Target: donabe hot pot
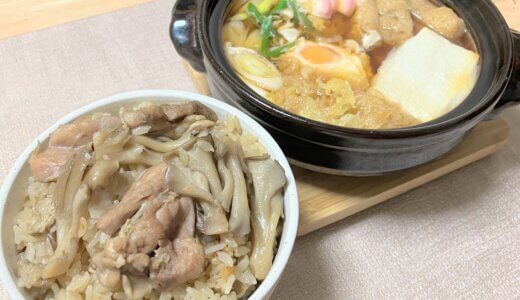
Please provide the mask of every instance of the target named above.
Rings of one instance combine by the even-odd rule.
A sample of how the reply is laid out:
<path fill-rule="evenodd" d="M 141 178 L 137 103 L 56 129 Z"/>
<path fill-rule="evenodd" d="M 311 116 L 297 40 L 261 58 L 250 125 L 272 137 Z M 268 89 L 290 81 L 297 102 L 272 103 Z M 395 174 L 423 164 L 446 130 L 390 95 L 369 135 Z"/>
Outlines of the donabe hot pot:
<path fill-rule="evenodd" d="M 504 19 L 491 0 L 444 0 L 444 4 L 452 8 L 465 22 L 476 43 L 481 59 L 480 74 L 474 89 L 461 105 L 438 119 L 412 127 L 387 130 L 370 130 L 341 127 L 315 121 L 291 113 L 271 103 L 257 94 L 240 80 L 226 59 L 221 40 L 221 33 L 229 0 L 178 0 L 173 10 L 170 34 L 176 50 L 195 70 L 206 73 L 213 96 L 231 103 L 248 113 L 270 131 L 292 162 L 309 169 L 327 173 L 357 176 L 380 175 L 420 165 L 439 157 L 455 147 L 481 121 L 496 117 L 501 109 L 520 100 L 520 34 L 509 29 Z"/>

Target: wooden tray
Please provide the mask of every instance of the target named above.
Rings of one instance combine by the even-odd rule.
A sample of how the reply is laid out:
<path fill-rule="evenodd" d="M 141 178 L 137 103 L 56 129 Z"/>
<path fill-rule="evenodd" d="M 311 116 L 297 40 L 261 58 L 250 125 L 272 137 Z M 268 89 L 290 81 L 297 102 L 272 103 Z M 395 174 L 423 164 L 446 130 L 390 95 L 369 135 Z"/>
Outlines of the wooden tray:
<path fill-rule="evenodd" d="M 510 130 L 506 122 L 501 119 L 481 123 L 473 131 L 461 144 L 443 157 L 424 165 L 407 170 L 388 175 L 375 177 L 346 177 L 321 174 L 293 166 L 293 170 L 296 178 L 300 204 L 300 221 L 298 234 L 303 235 L 328 225 L 422 185 L 487 156 L 504 146 L 510 134 Z M 210 92 L 205 75 L 195 71 L 185 62 L 185 67 L 199 92 L 210 96 Z"/>

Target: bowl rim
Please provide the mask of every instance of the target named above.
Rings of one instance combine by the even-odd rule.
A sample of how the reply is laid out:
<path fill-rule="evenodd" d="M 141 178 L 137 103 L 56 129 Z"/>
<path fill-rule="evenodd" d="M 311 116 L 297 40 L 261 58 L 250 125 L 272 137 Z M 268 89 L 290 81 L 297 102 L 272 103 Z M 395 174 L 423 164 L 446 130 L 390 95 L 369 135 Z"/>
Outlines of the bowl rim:
<path fill-rule="evenodd" d="M 38 145 L 39 141 L 45 141 L 60 125 L 68 123 L 81 116 L 107 105 L 129 102 L 139 99 L 143 101 L 154 101 L 153 97 L 160 98 L 156 101 L 171 99 L 200 101 L 204 105 L 224 111 L 228 114 L 237 116 L 241 123 L 246 123 L 265 146 L 270 150 L 269 153 L 283 166 L 287 179 L 287 184 L 284 196 L 284 209 L 285 217 L 283 230 L 277 254 L 274 259 L 273 264 L 266 278 L 258 284 L 254 292 L 250 295 L 249 299 L 265 299 L 272 293 L 288 261 L 296 239 L 299 216 L 299 208 L 298 197 L 294 175 L 288 161 L 283 152 L 272 136 L 255 120 L 236 108 L 214 98 L 186 91 L 163 89 L 144 89 L 120 93 L 97 100 L 72 111 L 64 116 L 44 131 L 26 147 L 17 159 L 5 179 L 0 190 L 0 225 L 4 222 L 5 207 L 8 200 L 7 197 L 15 183 L 16 179 L 22 168 L 27 162 L 30 155 Z M 15 282 L 15 278 L 8 267 L 4 250 L 2 229 L 0 231 L 0 278 L 5 286 L 8 293 L 13 299 L 24 299 L 20 289 Z"/>
<path fill-rule="evenodd" d="M 483 101 L 462 113 L 444 120 L 443 118 L 451 112 L 436 119 L 409 127 L 390 129 L 365 129 L 346 127 L 325 123 L 307 118 L 288 111 L 272 103 L 255 92 L 240 79 L 231 68 L 226 59 L 222 64 L 218 56 L 223 53 L 223 46 L 221 41 L 215 47 L 211 45 L 211 40 L 217 38 L 209 32 L 216 29 L 213 25 L 208 31 L 210 15 L 215 12 L 206 3 L 215 2 L 215 7 L 231 0 L 206 1 L 198 8 L 196 19 L 200 43 L 204 56 L 215 70 L 217 75 L 230 85 L 232 90 L 251 105 L 265 113 L 285 122 L 290 122 L 297 126 L 308 128 L 316 132 L 336 136 L 347 136 L 363 138 L 384 139 L 397 139 L 421 136 L 448 131 L 456 125 L 473 119 L 480 115 L 488 112 L 498 101 L 505 89 L 513 71 L 513 40 L 508 26 L 503 16 L 491 0 L 483 0 L 481 5 L 485 5 L 488 10 L 496 19 L 503 30 L 497 30 L 496 34 L 500 34 L 505 44 L 505 51 L 501 52 L 504 58 L 504 71 L 496 70 L 498 76 L 481 97 Z M 479 47 L 478 33 L 469 28 L 475 41 Z M 452 1 L 442 0 L 445 5 L 452 7 Z M 464 12 L 456 9 L 457 13 L 464 19 Z M 462 103 L 471 97 L 474 91 L 474 89 Z M 218 40 L 220 40 L 221 30 L 218 30 Z M 203 26 L 205 22 L 207 26 Z"/>

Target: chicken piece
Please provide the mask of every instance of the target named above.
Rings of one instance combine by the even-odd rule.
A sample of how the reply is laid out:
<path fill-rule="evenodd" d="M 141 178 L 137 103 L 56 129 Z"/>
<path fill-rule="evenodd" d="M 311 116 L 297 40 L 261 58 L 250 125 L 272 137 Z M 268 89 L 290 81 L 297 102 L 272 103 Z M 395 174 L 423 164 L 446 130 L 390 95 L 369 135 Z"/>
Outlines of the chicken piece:
<path fill-rule="evenodd" d="M 154 256 L 151 261 L 150 272 L 150 277 L 158 288 L 165 287 L 173 282 L 180 283 L 185 283 L 199 277 L 204 272 L 204 251 L 202 245 L 193 238 L 185 238 L 183 239 L 177 239 L 172 242 L 168 241 L 156 250 Z"/>
<path fill-rule="evenodd" d="M 438 7 L 429 1 L 427 0 L 408 0 L 408 4 L 413 15 L 415 16 L 430 28 L 445 37 L 451 40 L 459 38 L 464 34 L 465 30 L 464 21 L 460 18 L 457 15 L 452 9 L 445 6 Z"/>
<path fill-rule="evenodd" d="M 130 254 L 126 260 L 128 264 L 132 265 L 132 267 L 141 273 L 144 272 L 145 269 L 149 267 L 150 261 L 151 261 L 149 256 L 145 253 L 139 253 L 135 254 Z"/>
<path fill-rule="evenodd" d="M 36 179 L 41 182 L 49 182 L 54 181 L 58 178 L 61 168 L 77 151 L 76 149 L 72 148 L 50 147 L 44 151 L 40 153 L 38 149 L 32 153 L 29 159 L 29 164 L 31 168 L 31 172 Z"/>
<path fill-rule="evenodd" d="M 126 261 L 125 270 L 132 272 L 142 273 L 145 269 L 149 267 L 151 261 L 149 254 L 158 247 L 160 241 L 167 240 L 174 237 L 172 233 L 176 228 L 180 227 L 183 219 L 183 215 L 181 209 L 180 201 L 174 193 L 165 193 L 147 201 L 136 215 L 138 217 L 133 217 L 129 224 L 125 226 L 122 233 L 110 241 L 123 238 L 126 243 L 116 250 L 122 257 L 126 256 Z M 117 255 L 111 254 L 107 256 L 113 261 L 117 261 Z M 112 267 L 116 264 L 108 264 Z"/>
<path fill-rule="evenodd" d="M 173 234 L 178 226 L 179 218 L 182 218 L 182 214 L 180 204 L 180 200 L 176 198 L 179 196 L 175 193 L 170 192 L 159 196 L 157 199 L 164 203 L 157 211 L 153 217 L 160 223 L 163 228 L 164 233 L 165 237 L 169 239 L 173 238 Z"/>
<path fill-rule="evenodd" d="M 167 189 L 166 174 L 169 166 L 165 163 L 161 163 L 147 169 L 142 175 L 130 188 L 125 194 L 119 203 L 108 211 L 98 220 L 97 228 L 110 235 L 113 235 L 129 217 L 133 215 L 141 206 L 143 202 L 152 197 L 159 194 Z"/>
<path fill-rule="evenodd" d="M 179 283 L 184 283 L 197 278 L 201 275 L 204 269 L 204 251 L 202 245 L 194 239 L 195 217 L 195 210 L 193 200 L 187 196 L 180 199 L 180 213 L 178 216 L 176 237 L 171 241 L 164 241 L 160 243 L 160 247 L 155 251 L 155 256 L 151 259 L 150 270 L 150 277 L 157 287 L 163 287 L 169 284 L 173 281 Z"/>
<path fill-rule="evenodd" d="M 274 253 L 274 249 L 276 238 L 276 231 L 280 218 L 283 213 L 283 199 L 282 192 L 286 182 L 285 172 L 278 162 L 269 159 L 258 161 L 249 161 L 248 165 L 250 169 L 254 188 L 254 201 L 252 201 L 252 221 L 253 235 L 252 252 L 250 258 L 250 266 L 253 273 L 257 279 L 264 280 L 272 264 Z"/>
<path fill-rule="evenodd" d="M 189 115 L 202 115 L 206 117 L 206 119 L 213 121 L 217 121 L 218 119 L 217 114 L 207 107 L 196 101 L 186 101 L 184 102 L 180 102 L 168 104 L 164 104 L 160 106 L 163 111 L 167 117 L 168 121 L 174 122 Z"/>
<path fill-rule="evenodd" d="M 189 222 L 185 225 L 184 222 L 193 207 L 192 199 L 184 196 L 180 200 L 175 193 L 170 192 L 159 195 L 145 204 L 142 214 L 135 222 L 130 225 L 129 234 L 129 242 L 127 251 L 131 253 L 140 252 L 149 253 L 156 248 L 160 240 L 170 240 L 178 236 L 181 229 L 184 237 L 186 229 L 182 229 L 186 225 L 188 229 L 192 224 Z M 184 203 L 187 201 L 191 208 Z M 190 235 L 193 236 L 193 230 Z"/>
<path fill-rule="evenodd" d="M 139 127 L 146 128 L 151 132 L 160 131 L 165 129 L 170 126 L 166 116 L 163 111 L 159 106 L 153 105 L 145 105 L 139 106 L 131 110 L 124 111 L 121 116 L 124 122 L 129 128 L 134 129 Z"/>
<path fill-rule="evenodd" d="M 141 208 L 123 227 L 117 236 L 108 240 L 103 251 L 92 260 L 101 283 L 109 289 L 114 290 L 120 286 L 122 278 L 130 273 L 142 273 L 149 269 L 151 279 L 158 288 L 165 287 L 173 282 L 182 283 L 199 277 L 204 268 L 204 253 L 202 245 L 194 239 L 195 217 L 195 210 L 192 198 L 188 197 L 178 197 L 171 191 L 157 196 L 143 204 Z"/>
<path fill-rule="evenodd" d="M 96 270 L 96 275 L 99 281 L 103 286 L 112 291 L 119 290 L 121 289 L 121 271 L 119 268 L 125 264 L 124 254 L 128 244 L 128 237 L 121 235 L 107 240 L 102 251 L 96 254 L 91 260 L 92 265 Z"/>
<path fill-rule="evenodd" d="M 150 253 L 159 246 L 160 241 L 177 239 L 182 238 L 191 238 L 194 236 L 195 216 L 194 207 L 192 198 L 186 197 L 177 198 L 175 194 L 171 193 L 167 195 L 161 195 L 152 200 L 144 207 L 142 215 L 132 224 L 129 227 L 127 253 Z"/>
<path fill-rule="evenodd" d="M 389 45 L 394 46 L 400 45 L 413 36 L 414 30 L 414 24 L 406 0 L 376 0 L 379 12 L 379 32 L 383 38 L 384 42 Z"/>
<path fill-rule="evenodd" d="M 129 235 L 129 239 L 128 252 L 133 253 L 139 252 L 148 253 L 152 251 L 156 248 L 159 241 L 166 238 L 166 227 L 158 220 L 157 215 L 160 215 L 159 209 L 162 209 L 164 203 L 161 200 L 150 200 L 145 207 L 142 215 L 131 227 Z M 170 217 L 167 211 L 167 217 Z"/>
<path fill-rule="evenodd" d="M 88 116 L 82 117 L 69 124 L 61 125 L 51 136 L 49 143 L 49 147 L 68 147 L 75 148 L 86 144 L 92 141 L 93 135 L 100 130 L 112 130 L 121 126 L 121 121 L 116 117 L 107 115 L 96 118 L 95 116 Z"/>
<path fill-rule="evenodd" d="M 136 107 L 130 110 L 123 111 L 121 116 L 125 124 L 130 128 L 134 130 L 140 128 L 139 132 L 145 133 L 162 131 L 171 127 L 171 122 L 176 122 L 187 116 L 196 114 L 205 116 L 208 120 L 215 121 L 218 119 L 216 114 L 210 109 L 196 101 L 187 101 L 170 104 L 152 105 L 152 104 Z"/>
<path fill-rule="evenodd" d="M 190 178 L 191 174 L 180 167 L 182 166 L 169 165 L 165 163 L 159 163 L 149 168 L 142 174 L 141 178 L 136 181 L 125 194 L 119 203 L 108 211 L 98 220 L 97 227 L 107 234 L 112 235 L 121 227 L 123 223 L 137 211 L 145 201 L 167 191 L 172 191 L 177 194 L 191 197 L 199 199 L 205 203 L 215 204 L 215 200 L 209 192 L 202 189 L 193 184 Z M 219 233 L 227 231 L 227 222 L 223 210 L 215 205 L 212 216 L 214 220 L 222 220 L 222 226 L 218 226 L 214 228 Z"/>
<path fill-rule="evenodd" d="M 109 130 L 121 126 L 121 122 L 118 118 L 111 116 L 103 116 L 96 118 L 93 116 L 87 116 L 78 119 L 69 124 L 62 125 L 50 136 L 49 146 L 45 150 L 40 152 L 38 148 L 33 154 L 32 152 L 29 162 L 34 177 L 40 181 L 45 182 L 55 181 L 58 177 L 62 166 L 77 152 L 77 148 L 91 142 L 94 134 L 102 129 Z"/>

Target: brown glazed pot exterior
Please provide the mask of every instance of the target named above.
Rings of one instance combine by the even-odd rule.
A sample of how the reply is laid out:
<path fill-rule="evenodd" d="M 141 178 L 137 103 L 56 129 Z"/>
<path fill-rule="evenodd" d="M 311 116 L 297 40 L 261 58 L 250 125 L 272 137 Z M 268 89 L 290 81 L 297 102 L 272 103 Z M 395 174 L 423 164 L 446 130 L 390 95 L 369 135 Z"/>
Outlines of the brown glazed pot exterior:
<path fill-rule="evenodd" d="M 520 34 L 509 30 L 505 21 L 491 0 L 444 0 L 445 4 L 451 7 L 464 19 L 475 40 L 481 56 L 481 71 L 475 88 L 465 101 L 453 111 L 433 121 L 412 127 L 387 130 L 366 130 L 341 127 L 322 123 L 298 116 L 272 104 L 258 95 L 239 79 L 226 60 L 221 41 L 221 30 L 225 17 L 226 8 L 231 0 L 178 0 L 173 12 L 170 34 L 177 52 L 197 70 L 206 73 L 214 97 L 229 102 L 247 112 L 270 131 L 291 161 L 298 165 L 322 172 L 355 176 L 368 176 L 385 174 L 423 164 L 444 154 L 455 147 L 480 121 L 495 117 L 502 108 L 520 101 Z"/>

